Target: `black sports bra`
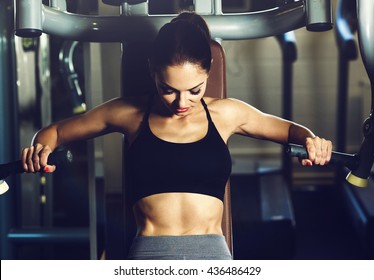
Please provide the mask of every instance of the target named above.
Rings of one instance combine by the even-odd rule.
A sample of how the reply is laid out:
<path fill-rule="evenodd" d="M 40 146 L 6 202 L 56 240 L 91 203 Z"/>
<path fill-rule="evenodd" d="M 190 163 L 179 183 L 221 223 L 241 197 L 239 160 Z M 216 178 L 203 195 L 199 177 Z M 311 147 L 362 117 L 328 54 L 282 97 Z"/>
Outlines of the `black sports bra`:
<path fill-rule="evenodd" d="M 128 150 L 128 155 L 126 159 L 126 179 L 128 193 L 131 202 L 134 203 L 143 198 L 155 194 L 175 192 L 191 193 L 195 193 L 207 195 L 215 197 L 223 201 L 225 187 L 231 172 L 231 157 L 227 146 L 221 137 L 214 124 L 209 113 L 206 103 L 202 99 L 201 101 L 205 109 L 208 121 L 208 131 L 204 138 L 192 143 L 178 143 L 168 142 L 157 137 L 153 134 L 149 126 L 150 105 L 146 112 L 138 135 Z"/>

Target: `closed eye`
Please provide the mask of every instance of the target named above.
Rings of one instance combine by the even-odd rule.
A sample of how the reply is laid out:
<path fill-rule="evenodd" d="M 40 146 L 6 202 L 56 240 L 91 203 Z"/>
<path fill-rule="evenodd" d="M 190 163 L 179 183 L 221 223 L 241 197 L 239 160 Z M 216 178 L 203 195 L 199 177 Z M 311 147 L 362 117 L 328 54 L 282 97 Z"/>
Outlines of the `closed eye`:
<path fill-rule="evenodd" d="M 168 94 L 167 95 L 175 93 L 180 93 L 180 91 L 174 88 L 169 86 L 166 84 L 162 82 L 161 83 L 160 88 L 164 94 Z M 201 90 L 201 86 L 205 83 L 203 82 L 188 90 L 192 95 L 196 95 L 200 94 Z"/>
<path fill-rule="evenodd" d="M 201 90 L 200 88 L 196 90 L 190 90 L 190 92 L 192 95 L 196 95 L 200 94 Z"/>
<path fill-rule="evenodd" d="M 175 93 L 176 91 L 174 89 L 164 86 L 162 86 L 160 87 L 163 93 L 168 95 L 171 94 Z"/>

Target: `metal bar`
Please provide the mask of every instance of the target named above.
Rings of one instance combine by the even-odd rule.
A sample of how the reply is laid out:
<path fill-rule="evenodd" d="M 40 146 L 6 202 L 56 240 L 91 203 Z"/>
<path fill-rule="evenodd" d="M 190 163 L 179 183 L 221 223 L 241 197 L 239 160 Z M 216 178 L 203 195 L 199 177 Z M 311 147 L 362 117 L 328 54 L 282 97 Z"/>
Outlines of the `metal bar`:
<path fill-rule="evenodd" d="M 41 35 L 42 31 L 42 0 L 15 0 L 15 10 L 17 11 L 16 20 L 17 31 L 16 32 L 17 35 L 23 37 L 36 37 Z"/>
<path fill-rule="evenodd" d="M 337 134 L 336 149 L 340 151 L 345 151 L 346 147 L 347 131 L 347 110 L 348 94 L 349 62 L 346 58 L 339 54 L 338 69 L 338 81 L 337 104 L 337 118 L 336 122 L 337 128 Z"/>
<path fill-rule="evenodd" d="M 371 83 L 374 84 L 374 15 L 374 1 L 370 0 L 358 0 L 357 3 L 358 27 L 358 35 L 360 48 L 362 59 L 369 77 Z M 374 97 L 372 99 L 372 109 L 374 104 Z M 373 97 L 374 93 L 372 91 L 372 97 Z"/>
<path fill-rule="evenodd" d="M 18 118 L 17 101 L 15 71 L 15 64 L 14 37 L 12 33 L 13 25 L 13 0 L 0 1 L 0 130 L 2 133 L 0 140 L 0 162 L 7 162 L 19 154 L 18 145 L 19 147 L 19 135 L 18 128 L 19 122 Z M 0 259 L 14 259 L 14 250 L 7 240 L 6 236 L 10 229 L 17 222 L 17 212 L 20 208 L 16 206 L 15 200 L 19 191 L 10 191 L 0 197 Z M 9 185 L 18 189 L 19 179 L 13 176 L 7 180 Z"/>
<path fill-rule="evenodd" d="M 48 228 L 50 229 L 42 228 L 38 228 L 36 229 L 15 229 L 9 232 L 7 236 L 9 241 L 20 244 L 21 243 L 25 244 L 36 243 L 40 244 L 41 243 L 89 243 L 89 228 Z"/>
<path fill-rule="evenodd" d="M 149 16 L 99 16 L 81 15 L 73 14 L 57 10 L 42 4 L 42 31 L 48 34 L 59 36 L 70 40 L 96 42 L 124 42 L 147 39 L 152 40 L 157 33 L 161 26 L 170 21 L 175 15 Z M 290 2 L 279 7 L 262 11 L 238 14 L 204 15 L 203 16 L 211 28 L 212 37 L 227 40 L 236 40 L 262 38 L 276 35 L 300 28 L 305 26 L 305 10 L 303 1 Z M 17 35 L 23 36 L 22 28 L 28 28 L 24 23 L 22 27 L 17 25 L 16 30 Z M 19 18 L 18 9 L 15 15 Z"/>
<path fill-rule="evenodd" d="M 282 53 L 282 118 L 289 120 L 292 120 L 293 98 L 293 63 L 296 61 L 297 57 L 296 39 L 293 31 L 286 33 L 276 36 L 276 37 L 281 47 Z M 290 182 L 291 180 L 292 166 L 292 160 L 286 153 L 286 147 L 283 147 L 282 158 L 282 171 L 287 181 Z"/>
<path fill-rule="evenodd" d="M 306 18 L 307 20 L 306 24 L 307 30 L 312 31 L 324 31 L 332 29 L 332 7 L 331 0 L 305 0 L 306 4 Z"/>
<path fill-rule="evenodd" d="M 357 3 L 358 29 L 358 36 L 362 60 L 365 66 L 371 85 L 371 109 L 369 117 L 364 121 L 363 126 L 364 141 L 362 143 L 358 155 L 360 159 L 358 167 L 352 170 L 353 171 L 347 175 L 347 181 L 354 185 L 361 187 L 366 187 L 368 184 L 368 178 L 371 171 L 374 160 L 374 118 L 373 114 L 374 108 L 374 16 L 373 18 L 374 10 L 374 1 L 370 0 L 358 0 Z"/>
<path fill-rule="evenodd" d="M 345 151 L 346 147 L 347 129 L 346 125 L 347 123 L 347 113 L 349 70 L 349 61 L 357 58 L 357 50 L 354 33 L 356 29 L 350 20 L 356 16 L 355 1 L 347 0 L 340 0 L 337 5 L 336 14 L 336 25 L 335 32 L 337 44 L 339 51 L 338 77 L 337 106 L 336 124 L 337 130 L 336 145 L 336 149 L 340 151 Z"/>

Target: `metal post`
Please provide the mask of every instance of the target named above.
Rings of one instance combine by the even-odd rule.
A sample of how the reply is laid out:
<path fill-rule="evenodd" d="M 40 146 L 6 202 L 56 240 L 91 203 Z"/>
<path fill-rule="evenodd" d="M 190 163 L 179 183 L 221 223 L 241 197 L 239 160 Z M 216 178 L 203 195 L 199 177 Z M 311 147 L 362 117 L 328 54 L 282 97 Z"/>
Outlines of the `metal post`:
<path fill-rule="evenodd" d="M 36 37 L 41 35 L 42 31 L 42 0 L 15 0 L 15 10 L 17 11 L 16 16 L 16 32 L 15 30 L 17 36 L 26 37 Z"/>
<path fill-rule="evenodd" d="M 297 57 L 296 39 L 293 31 L 291 31 L 276 37 L 281 47 L 282 51 L 282 114 L 282 118 L 289 120 L 292 120 L 293 98 L 293 92 L 292 88 L 293 78 L 293 63 L 296 61 Z M 286 153 L 285 147 L 283 147 L 282 158 L 282 171 L 284 176 L 288 183 L 292 182 L 291 181 L 292 169 L 292 161 L 290 157 Z"/>
<path fill-rule="evenodd" d="M 358 53 L 355 41 L 354 33 L 356 32 L 355 24 L 349 19 L 356 18 L 355 1 L 347 0 L 339 0 L 336 12 L 336 26 L 335 30 L 337 45 L 339 49 L 338 79 L 337 104 L 337 118 L 336 122 L 337 128 L 337 132 L 336 149 L 339 151 L 345 151 L 346 147 L 346 137 L 347 113 L 349 70 L 349 61 L 357 59 Z"/>
<path fill-rule="evenodd" d="M 374 10 L 374 2 L 371 0 L 358 0 L 357 3 L 358 29 L 358 36 L 362 60 L 364 64 L 371 84 L 371 92 L 372 96 L 371 101 L 371 109 L 369 117 L 363 122 L 363 133 L 365 138 L 360 148 L 359 155 L 360 159 L 358 167 L 348 174 L 347 181 L 354 185 L 364 187 L 368 186 L 368 179 L 374 160 L 374 147 L 373 143 L 374 139 L 374 118 L 373 114 L 374 106 L 374 16 L 373 18 Z"/>
<path fill-rule="evenodd" d="M 306 26 L 308 31 L 324 31 L 332 29 L 332 5 L 331 0 L 305 0 L 306 4 L 306 11 L 307 21 Z"/>
<path fill-rule="evenodd" d="M 17 152 L 18 144 L 18 135 L 17 131 L 18 127 L 18 121 L 16 111 L 17 98 L 15 86 L 14 52 L 13 27 L 13 1 L 10 0 L 0 1 L 0 92 L 0 130 L 3 134 L 0 138 L 0 162 L 8 162 L 12 160 Z M 12 190 L 0 197 L 0 259 L 13 259 L 13 254 L 12 249 L 7 239 L 7 235 L 11 227 L 13 227 L 16 221 L 16 214 L 13 208 L 15 197 L 17 193 L 16 180 L 12 177 L 7 179 L 8 184 L 12 186 Z"/>

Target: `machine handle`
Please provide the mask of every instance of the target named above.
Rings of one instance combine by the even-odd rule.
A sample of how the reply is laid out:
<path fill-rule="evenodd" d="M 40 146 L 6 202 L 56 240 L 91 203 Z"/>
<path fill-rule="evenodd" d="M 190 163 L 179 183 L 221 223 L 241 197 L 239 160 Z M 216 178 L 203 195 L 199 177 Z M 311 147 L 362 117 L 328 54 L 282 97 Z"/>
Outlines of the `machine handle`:
<path fill-rule="evenodd" d="M 347 167 L 351 170 L 357 168 L 357 167 L 359 163 L 358 155 L 356 154 L 350 154 L 333 151 L 331 157 L 330 163 L 346 166 Z M 290 144 L 289 144 L 286 150 L 286 151 L 289 155 L 293 157 L 297 157 L 301 159 L 306 159 L 308 158 L 308 154 L 306 148 L 300 145 Z"/>
<path fill-rule="evenodd" d="M 54 152 L 49 155 L 48 160 L 48 165 L 52 165 L 61 166 L 72 163 L 73 157 L 72 153 L 68 150 L 60 150 Z M 10 162 L 5 164 L 0 164 L 0 180 L 2 180 L 9 176 L 9 175 L 19 173 L 23 173 L 24 171 L 21 160 L 17 160 L 17 161 Z"/>

